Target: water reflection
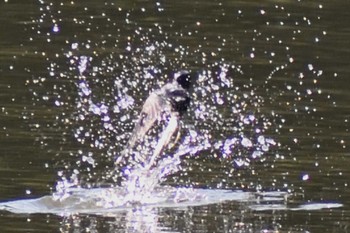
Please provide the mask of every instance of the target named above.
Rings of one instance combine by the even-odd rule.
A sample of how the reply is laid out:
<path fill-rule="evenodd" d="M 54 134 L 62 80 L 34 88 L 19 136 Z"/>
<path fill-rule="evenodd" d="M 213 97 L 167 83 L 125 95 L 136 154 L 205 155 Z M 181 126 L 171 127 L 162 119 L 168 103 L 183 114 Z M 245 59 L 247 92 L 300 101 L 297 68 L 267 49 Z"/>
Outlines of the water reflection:
<path fill-rule="evenodd" d="M 114 216 L 110 218 L 105 218 L 107 223 L 106 225 L 101 225 L 101 220 L 99 217 L 91 216 L 72 216 L 64 218 L 61 224 L 63 226 L 60 230 L 60 232 L 69 232 L 76 229 L 87 230 L 90 232 L 102 232 L 100 231 L 116 232 L 166 232 L 170 230 L 175 230 L 169 226 L 173 225 L 175 220 L 170 217 L 163 217 L 164 220 L 159 219 L 159 216 L 167 216 L 165 212 L 158 216 L 158 211 L 154 209 L 146 207 L 141 208 L 136 210 L 131 210 L 125 213 L 121 213 L 120 216 Z M 193 228 L 194 223 L 193 223 L 190 212 L 193 211 L 186 211 L 182 213 L 184 220 L 181 216 L 181 227 L 175 231 L 180 232 L 190 232 Z M 159 226 L 159 222 L 163 222 L 163 226 Z"/>

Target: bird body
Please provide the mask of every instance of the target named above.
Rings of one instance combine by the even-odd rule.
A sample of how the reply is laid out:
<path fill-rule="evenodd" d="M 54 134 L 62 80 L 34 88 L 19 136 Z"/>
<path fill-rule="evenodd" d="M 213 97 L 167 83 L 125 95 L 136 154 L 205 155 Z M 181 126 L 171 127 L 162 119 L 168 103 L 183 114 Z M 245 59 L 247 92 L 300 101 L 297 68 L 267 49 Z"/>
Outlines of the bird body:
<path fill-rule="evenodd" d="M 157 160 L 161 155 L 164 149 L 170 147 L 178 141 L 180 134 L 180 116 L 187 110 L 190 100 L 188 90 L 190 86 L 190 73 L 183 71 L 175 75 L 174 81 L 168 83 L 161 88 L 151 93 L 144 103 L 139 117 L 136 123 L 126 146 L 122 153 L 118 158 L 116 162 L 117 164 L 124 160 L 131 164 L 144 167 L 149 167 L 154 166 Z"/>

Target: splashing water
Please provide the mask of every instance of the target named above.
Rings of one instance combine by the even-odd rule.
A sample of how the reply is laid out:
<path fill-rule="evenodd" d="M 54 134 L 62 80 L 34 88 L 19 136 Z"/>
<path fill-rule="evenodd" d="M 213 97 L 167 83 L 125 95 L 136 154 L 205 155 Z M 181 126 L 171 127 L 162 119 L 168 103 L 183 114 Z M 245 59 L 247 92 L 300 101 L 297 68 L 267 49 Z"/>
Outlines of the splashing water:
<path fill-rule="evenodd" d="M 133 203 L 151 203 L 155 201 L 154 193 L 167 178 L 168 176 L 181 171 L 181 159 L 185 156 L 194 156 L 203 150 L 222 160 L 232 161 L 232 165 L 238 167 L 249 166 L 252 159 L 262 159 L 264 154 L 277 144 L 275 140 L 264 135 L 271 125 L 269 118 L 263 115 L 259 117 L 259 108 L 264 102 L 262 98 L 256 94 L 251 87 L 245 87 L 246 91 L 241 92 L 237 87 L 235 92 L 231 91 L 234 84 L 233 74 L 239 75 L 243 72 L 234 65 L 221 64 L 218 69 L 199 72 L 197 84 L 194 90 L 194 102 L 190 111 L 194 112 L 189 119 L 192 124 L 184 124 L 187 132 L 176 151 L 171 155 L 165 155 L 155 167 L 145 166 L 123 167 L 109 170 L 111 171 L 104 179 L 111 177 L 114 181 L 123 178 L 117 193 L 108 190 L 99 203 L 108 207 L 113 207 Z M 132 110 L 136 100 L 128 94 L 129 89 L 123 85 L 123 78 L 117 78 L 114 82 L 115 104 L 105 101 L 96 101 L 98 94 L 91 86 L 94 80 L 90 79 L 88 70 L 93 58 L 82 56 L 74 59 L 79 61 L 77 67 L 79 74 L 77 84 L 78 99 L 76 104 L 77 112 L 74 121 L 79 122 L 91 122 L 90 127 L 86 124 L 75 129 L 75 138 L 83 145 L 89 142 L 92 148 L 103 149 L 110 147 L 109 154 L 118 154 L 114 148 L 106 139 L 109 134 L 116 134 L 117 140 L 124 141 L 128 138 L 128 132 L 121 133 L 119 127 L 132 125 L 130 117 L 126 112 Z M 60 175 L 63 179 L 56 184 L 57 191 L 54 195 L 57 200 L 63 200 L 69 197 L 70 190 L 75 187 L 80 187 L 81 183 L 79 176 L 81 171 L 75 168 L 70 178 L 65 178 L 63 170 Z M 95 168 L 97 163 L 92 151 L 87 154 L 81 153 L 81 161 Z M 149 67 L 143 71 L 145 79 L 153 77 Z M 185 196 L 188 199 L 197 198 L 194 192 Z M 130 85 L 137 88 L 137 80 L 133 80 Z M 117 125 L 112 121 L 116 116 L 120 118 Z M 176 194 L 173 201 L 184 195 Z M 222 139 L 212 136 L 215 134 L 221 135 Z M 229 109 L 222 107 L 228 105 Z"/>
<path fill-rule="evenodd" d="M 56 191 L 51 198 L 45 197 L 41 200 L 48 205 L 58 205 L 57 212 L 88 212 L 95 213 L 104 209 L 147 204 L 162 204 L 202 201 L 212 195 L 216 201 L 227 193 L 222 190 L 204 190 L 168 186 L 167 182 L 175 176 L 174 183 L 181 186 L 178 181 L 183 179 L 189 188 L 208 184 L 194 181 L 185 176 L 193 169 L 193 165 L 199 160 L 200 172 L 209 172 L 208 165 L 200 162 L 207 161 L 226 164 L 221 167 L 225 176 L 209 181 L 227 189 L 232 189 L 235 185 L 221 186 L 225 179 L 238 180 L 240 168 L 254 172 L 254 161 L 264 162 L 268 156 L 280 156 L 274 150 L 280 147 L 279 142 L 275 140 L 272 131 L 278 133 L 278 129 L 285 121 L 276 112 L 264 109 L 267 102 L 273 100 L 274 96 L 260 93 L 279 86 L 268 85 L 280 71 L 285 72 L 289 65 L 301 58 L 288 51 L 291 44 L 284 36 L 274 35 L 259 28 L 251 30 L 244 26 L 240 34 L 246 36 L 217 34 L 203 28 L 198 30 L 209 33 L 198 37 L 195 43 L 187 46 L 185 40 L 177 40 L 175 36 L 184 38 L 189 27 L 173 34 L 158 23 L 154 25 L 139 23 L 131 18 L 129 10 L 123 10 L 127 27 L 105 21 L 107 26 L 118 34 L 103 32 L 102 24 L 94 29 L 93 19 L 105 20 L 101 17 L 88 17 L 84 20 L 73 17 L 72 21 L 87 29 L 82 35 L 62 35 L 65 41 L 56 50 L 55 59 L 46 55 L 49 73 L 48 77 L 34 77 L 34 84 L 40 86 L 49 85 L 54 80 L 52 88 L 45 88 L 45 97 L 32 91 L 36 97 L 53 103 L 60 113 L 56 116 L 54 125 L 64 132 L 62 148 L 57 154 L 61 169 L 58 174 L 61 180 L 57 182 Z M 153 89 L 157 89 L 169 80 L 169 70 L 200 70 L 190 112 L 183 120 L 185 135 L 181 139 L 181 143 L 175 151 L 164 155 L 155 167 L 114 167 L 114 161 L 126 143 L 143 100 Z M 300 85 L 289 85 L 289 81 L 285 81 L 278 93 L 282 96 L 289 93 L 299 97 L 304 76 L 312 73 L 315 79 L 323 74 L 315 64 L 309 63 L 306 72 L 300 72 Z M 52 41 L 51 34 L 45 33 L 40 27 L 44 28 L 46 18 L 53 16 L 50 10 L 60 6 L 54 4 L 49 7 L 42 7 L 43 13 L 38 33 Z M 56 35 L 65 33 L 64 27 L 68 24 L 61 22 L 56 25 L 56 18 L 53 25 L 50 19 L 51 30 Z M 306 89 L 306 98 L 310 98 L 321 90 Z M 67 142 L 74 144 L 67 159 L 62 154 L 66 152 Z M 262 64 L 265 68 L 249 74 L 250 66 L 258 66 Z M 291 105 L 297 113 L 299 108 L 297 100 Z M 298 42 L 300 33 L 291 33 Z M 224 62 L 236 60 L 235 55 L 243 57 L 236 62 Z M 268 46 L 278 42 L 280 46 L 272 46 L 273 52 Z M 307 106 L 305 110 L 309 112 L 317 110 Z M 211 37 L 216 37 L 220 44 L 215 44 Z M 284 28 L 298 31 L 297 26 Z M 264 74 L 259 73 L 266 68 L 271 69 Z M 249 199 L 244 195 L 237 198 L 241 200 Z M 197 21 L 197 27 L 207 23 Z M 199 31 L 188 31 L 193 35 L 197 35 Z M 254 209 L 267 208 L 259 204 Z M 68 61 L 59 63 L 62 57 Z M 258 189 L 253 181 L 251 187 Z M 261 10 L 261 14 L 265 15 L 267 11 Z M 262 88 L 255 83 L 263 83 Z M 266 21 L 267 29 L 271 23 Z M 229 53 L 229 60 L 224 54 Z M 281 8 L 283 14 L 288 12 Z M 250 36 L 253 42 L 248 42 Z M 230 197 L 225 200 L 235 199 Z"/>
<path fill-rule="evenodd" d="M 183 188 L 159 187 L 160 183 L 165 180 L 167 176 L 176 172 L 180 169 L 180 157 L 189 151 L 180 151 L 172 156 L 166 157 L 159 162 L 156 167 L 150 169 L 146 167 L 140 167 L 132 169 L 128 169 L 124 170 L 124 174 L 127 178 L 120 187 L 114 188 L 92 189 L 89 191 L 86 189 L 77 188 L 78 184 L 77 177 L 71 176 L 76 180 L 70 182 L 64 179 L 56 185 L 56 191 L 53 195 L 51 200 L 46 200 L 55 204 L 59 202 L 64 210 L 57 208 L 50 211 L 59 211 L 67 213 L 85 211 L 97 211 L 103 209 L 123 208 L 143 204 L 158 204 L 162 203 L 168 205 L 172 203 L 187 202 L 192 202 L 196 200 L 207 200 L 205 195 L 199 193 L 193 189 Z M 41 205 L 39 200 L 37 205 Z M 68 205 L 71 209 L 67 209 Z"/>
<path fill-rule="evenodd" d="M 132 32 L 126 41 L 118 38 L 113 46 L 117 50 L 100 51 L 91 53 L 91 49 L 105 46 L 91 40 L 78 39 L 66 42 L 67 46 L 62 49 L 69 68 L 61 67 L 53 58 L 50 65 L 53 76 L 61 79 L 54 88 L 52 100 L 62 111 L 56 118 L 58 127 L 62 127 L 67 136 L 72 133 L 80 149 L 69 151 L 69 158 L 58 157 L 61 169 L 58 173 L 60 180 L 56 187 L 58 196 L 69 195 L 69 190 L 75 187 L 123 187 L 126 193 L 130 193 L 129 200 L 140 200 L 134 194 L 145 192 L 150 193 L 162 184 L 167 182 L 169 176 L 180 173 L 186 173 L 192 166 L 185 163 L 196 157 L 211 158 L 228 164 L 228 174 L 234 173 L 238 169 L 250 166 L 253 160 L 261 161 L 265 159 L 264 155 L 270 153 L 280 144 L 268 135 L 275 128 L 274 121 L 278 120 L 278 114 L 263 111 L 265 102 L 260 93 L 261 89 L 253 85 L 244 73 L 242 67 L 222 60 L 210 62 L 206 54 L 200 51 L 192 51 L 188 47 L 171 42 L 161 26 L 155 23 L 151 31 L 136 25 L 136 33 Z M 132 169 L 121 167 L 114 167 L 114 161 L 126 143 L 132 130 L 134 120 L 139 113 L 138 106 L 142 106 L 143 99 L 153 90 L 158 88 L 169 81 L 169 70 L 175 71 L 180 69 L 191 70 L 199 70 L 197 83 L 193 91 L 193 100 L 188 114 L 183 118 L 184 132 L 179 148 L 170 154 L 164 155 L 162 160 L 152 170 Z M 190 64 L 186 58 L 199 56 L 203 64 Z M 187 185 L 192 186 L 191 180 Z"/>
<path fill-rule="evenodd" d="M 155 201 L 154 195 L 154 191 L 167 176 L 175 173 L 180 170 L 180 157 L 190 151 L 193 153 L 199 149 L 187 147 L 187 148 L 181 148 L 178 152 L 171 156 L 166 156 L 154 167 L 149 165 L 129 167 L 124 167 L 121 175 L 126 178 L 121 185 L 121 189 L 116 194 L 112 191 L 108 190 L 99 203 L 104 207 L 113 207 L 133 203 L 151 203 Z M 85 56 L 80 56 L 78 65 L 79 77 L 77 87 L 79 99 L 77 105 L 79 110 L 79 114 L 76 120 L 85 120 L 88 115 L 93 115 L 100 117 L 100 121 L 103 122 L 103 128 L 106 130 L 115 130 L 110 122 L 109 111 L 109 107 L 104 103 L 93 102 L 93 92 L 84 74 L 88 67 L 89 63 L 93 60 Z M 62 181 L 57 182 L 56 189 L 56 193 L 54 193 L 54 200 L 63 201 L 70 197 L 71 191 L 80 186 L 80 182 L 78 176 L 80 171 L 74 170 L 69 180 L 65 178 L 61 171 Z M 133 98 L 126 94 L 117 100 L 117 105 L 113 107 L 114 112 L 119 112 L 124 109 L 128 109 L 134 102 Z M 89 133 L 83 134 L 84 128 L 80 127 L 74 132 L 79 142 L 84 143 L 84 139 L 81 139 L 81 135 L 89 137 Z M 83 155 L 82 161 L 94 166 L 95 162 L 90 152 L 88 156 Z M 104 147 L 102 143 L 95 141 L 94 146 L 100 149 Z M 116 82 L 118 90 L 121 87 L 120 82 Z M 175 201 L 179 195 L 175 195 Z M 154 164 L 151 160 L 149 164 Z M 119 197 L 124 196 L 124 198 Z"/>

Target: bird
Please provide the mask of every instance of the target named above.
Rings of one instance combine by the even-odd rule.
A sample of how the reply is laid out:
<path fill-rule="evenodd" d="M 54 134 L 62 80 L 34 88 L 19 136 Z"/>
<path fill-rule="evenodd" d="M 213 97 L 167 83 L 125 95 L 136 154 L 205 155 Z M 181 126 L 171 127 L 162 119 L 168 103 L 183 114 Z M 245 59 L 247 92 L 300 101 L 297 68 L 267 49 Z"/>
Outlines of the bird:
<path fill-rule="evenodd" d="M 174 74 L 174 79 L 159 89 L 151 93 L 144 103 L 140 114 L 129 139 L 125 147 L 120 156 L 116 159 L 116 165 L 121 162 L 128 163 L 132 165 L 140 166 L 148 169 L 156 165 L 157 161 L 161 156 L 165 148 L 171 149 L 180 139 L 181 117 L 187 110 L 191 101 L 190 92 L 193 82 L 193 74 L 187 71 L 180 71 Z"/>

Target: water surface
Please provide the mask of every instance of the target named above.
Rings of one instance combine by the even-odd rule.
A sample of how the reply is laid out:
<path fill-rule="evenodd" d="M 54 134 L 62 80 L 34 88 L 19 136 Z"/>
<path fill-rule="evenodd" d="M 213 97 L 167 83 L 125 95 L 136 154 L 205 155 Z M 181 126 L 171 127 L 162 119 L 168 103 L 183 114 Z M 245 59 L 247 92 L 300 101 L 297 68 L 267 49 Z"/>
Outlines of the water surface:
<path fill-rule="evenodd" d="M 87 189 L 114 186 L 119 187 L 121 180 L 115 177 L 114 159 L 126 143 L 142 103 L 148 94 L 169 79 L 173 70 L 185 69 L 201 73 L 190 110 L 184 117 L 185 132 L 183 139 L 188 147 L 197 149 L 181 157 L 181 169 L 165 177 L 160 187 L 191 188 L 205 191 L 216 190 L 240 191 L 246 194 L 271 192 L 288 194 L 288 199 L 278 203 L 278 209 L 269 204 L 254 207 L 256 200 L 248 204 L 243 197 L 194 206 L 189 204 L 179 208 L 157 205 L 149 207 L 143 205 L 134 211 L 123 211 L 116 215 L 89 213 L 64 216 L 48 213 L 39 214 L 0 212 L 1 232 L 46 231 L 64 232 L 89 230 L 95 232 L 162 232 L 243 232 L 268 230 L 283 232 L 347 232 L 349 225 L 348 163 L 349 99 L 348 89 L 349 33 L 349 15 L 346 10 L 349 4 L 345 1 L 264 1 L 203 1 L 195 3 L 187 1 L 166 2 L 129 1 L 124 3 L 87 1 L 81 2 L 37 1 L 20 2 L 8 0 L 0 3 L 0 102 L 0 201 L 21 200 L 53 196 L 62 183 Z M 78 73 L 84 58 L 88 61 L 83 73 Z"/>

